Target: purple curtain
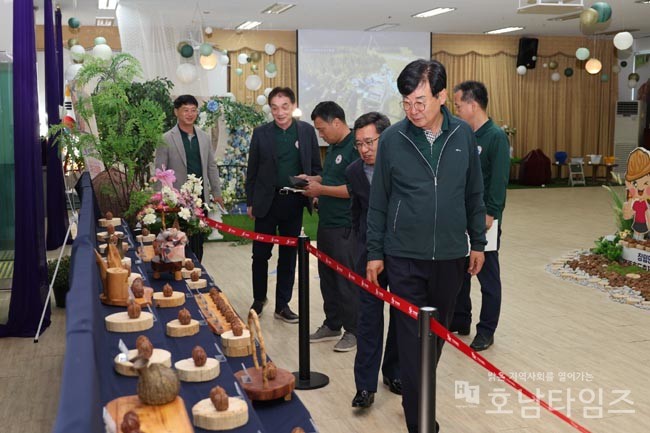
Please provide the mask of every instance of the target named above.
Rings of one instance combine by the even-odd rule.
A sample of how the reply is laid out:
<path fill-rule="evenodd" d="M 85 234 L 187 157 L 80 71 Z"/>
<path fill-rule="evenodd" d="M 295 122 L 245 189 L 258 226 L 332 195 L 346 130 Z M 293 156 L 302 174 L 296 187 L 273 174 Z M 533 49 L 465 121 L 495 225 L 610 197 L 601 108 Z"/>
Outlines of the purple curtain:
<path fill-rule="evenodd" d="M 66 206 L 65 189 L 62 166 L 59 156 L 59 146 L 53 144 L 56 137 L 52 137 L 48 140 L 47 155 L 47 238 L 46 245 L 48 250 L 58 249 L 64 242 L 68 226 L 68 219 Z M 45 72 L 46 111 L 48 115 L 48 126 L 60 124 L 59 109 L 59 101 L 62 84 L 60 79 L 55 42 L 55 33 L 53 23 L 52 0 L 45 0 L 44 9 Z"/>
<path fill-rule="evenodd" d="M 44 227 L 43 182 L 41 163 L 41 154 L 38 130 L 38 112 L 33 0 L 14 1 L 13 8 L 13 31 L 14 79 L 13 90 L 15 169 L 16 176 L 15 183 L 15 260 L 8 323 L 0 327 L 0 336 L 33 337 L 37 329 L 47 293 L 47 272 Z M 49 306 L 43 325 L 44 330 L 50 323 Z"/>
<path fill-rule="evenodd" d="M 61 11 L 58 5 L 55 12 L 55 21 L 56 43 L 56 54 L 57 62 L 58 78 L 59 96 L 58 105 L 63 106 L 64 99 L 63 78 L 63 55 L 62 32 L 62 16 Z"/>

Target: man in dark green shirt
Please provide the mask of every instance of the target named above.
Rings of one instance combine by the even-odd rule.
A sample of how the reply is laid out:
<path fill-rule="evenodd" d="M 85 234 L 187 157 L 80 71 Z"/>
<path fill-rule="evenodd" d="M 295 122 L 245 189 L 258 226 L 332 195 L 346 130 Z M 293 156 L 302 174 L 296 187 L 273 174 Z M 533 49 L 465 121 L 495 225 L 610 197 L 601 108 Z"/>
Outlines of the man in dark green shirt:
<path fill-rule="evenodd" d="M 346 184 L 345 171 L 349 164 L 358 159 L 358 153 L 355 148 L 355 137 L 346 123 L 344 110 L 336 102 L 326 101 L 318 104 L 310 115 L 321 138 L 329 144 L 325 159 L 322 176 L 306 177 L 309 181 L 304 193 L 308 197 L 318 197 L 319 221 L 317 237 L 319 250 L 328 255 L 341 264 L 352 269 L 354 262 L 355 238 L 352 228 L 349 193 Z M 324 302 L 325 322 L 310 337 L 310 342 L 339 340 L 334 347 L 334 351 L 345 352 L 356 349 L 356 336 L 359 293 L 356 286 L 323 263 L 319 262 L 320 287 Z"/>
<path fill-rule="evenodd" d="M 477 351 L 485 350 L 493 343 L 500 312 L 502 287 L 500 277 L 500 267 L 498 259 L 498 248 L 500 241 L 502 217 L 505 201 L 510 168 L 509 143 L 506 134 L 487 116 L 488 92 L 483 83 L 472 81 L 466 81 L 454 87 L 454 105 L 458 116 L 469 124 L 475 134 L 479 151 L 484 187 L 484 200 L 486 207 L 486 229 L 490 229 L 494 223 L 498 224 L 497 231 L 497 250 L 485 252 L 485 262 L 477 277 L 481 285 L 482 302 L 476 336 L 470 346 Z M 470 297 L 471 275 L 466 274 L 464 283 L 458 295 L 454 317 L 450 329 L 467 336 L 470 332 L 471 318 L 471 301 Z"/>

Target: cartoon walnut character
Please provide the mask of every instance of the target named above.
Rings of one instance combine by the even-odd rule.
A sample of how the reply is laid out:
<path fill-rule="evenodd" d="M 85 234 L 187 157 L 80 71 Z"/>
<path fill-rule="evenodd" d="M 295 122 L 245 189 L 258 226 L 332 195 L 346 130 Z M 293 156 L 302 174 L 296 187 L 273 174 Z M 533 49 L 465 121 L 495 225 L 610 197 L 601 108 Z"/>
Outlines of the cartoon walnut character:
<path fill-rule="evenodd" d="M 634 232 L 634 238 L 641 241 L 649 231 L 648 224 L 650 220 L 650 151 L 640 147 L 633 150 L 628 158 L 627 167 L 627 171 L 625 177 L 626 182 L 627 200 L 623 205 L 622 211 L 624 219 L 633 219 L 632 228 Z"/>

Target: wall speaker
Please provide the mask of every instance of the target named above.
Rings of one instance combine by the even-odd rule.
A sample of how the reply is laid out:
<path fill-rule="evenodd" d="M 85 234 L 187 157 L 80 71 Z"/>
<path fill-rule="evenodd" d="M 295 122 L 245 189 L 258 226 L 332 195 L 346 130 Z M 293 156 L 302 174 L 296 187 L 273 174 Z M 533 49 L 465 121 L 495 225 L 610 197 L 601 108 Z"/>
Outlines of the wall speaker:
<path fill-rule="evenodd" d="M 519 43 L 519 48 L 517 58 L 517 66 L 525 65 L 527 69 L 534 69 L 536 64 L 536 60 L 538 45 L 538 38 L 520 38 Z"/>

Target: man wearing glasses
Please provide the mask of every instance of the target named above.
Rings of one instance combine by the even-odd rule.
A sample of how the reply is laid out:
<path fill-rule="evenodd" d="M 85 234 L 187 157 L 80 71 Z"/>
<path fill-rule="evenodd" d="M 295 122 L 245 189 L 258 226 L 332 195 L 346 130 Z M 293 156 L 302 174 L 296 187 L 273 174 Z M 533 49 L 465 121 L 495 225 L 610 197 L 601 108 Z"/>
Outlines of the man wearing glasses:
<path fill-rule="evenodd" d="M 357 239 L 354 255 L 354 271 L 365 276 L 367 261 L 366 239 L 368 203 L 374 168 L 378 140 L 382 132 L 391 125 L 386 115 L 376 112 L 370 112 L 359 117 L 354 123 L 355 145 L 361 157 L 347 167 L 345 174 L 348 181 L 348 188 L 351 198 L 352 227 Z M 357 350 L 354 367 L 355 382 L 357 391 L 352 401 L 352 407 L 367 408 L 373 404 L 377 386 L 377 380 L 381 362 L 384 327 L 384 302 L 361 288 L 357 334 Z M 393 309 L 389 309 L 389 324 L 382 370 L 383 381 L 392 393 L 401 394 L 401 387 Z M 381 272 L 378 278 L 383 288 L 387 287 L 386 274 Z"/>
<path fill-rule="evenodd" d="M 189 173 L 203 179 L 203 188 L 204 202 L 207 203 L 211 193 L 213 202 L 220 203 L 223 207 L 218 169 L 213 148 L 208 135 L 194 125 L 198 116 L 198 102 L 193 95 L 180 95 L 174 102 L 174 113 L 177 118 L 177 124 L 162 136 L 167 145 L 158 147 L 155 156 L 155 167 L 161 169 L 166 168 L 174 171 L 176 179 L 173 186 L 178 189 L 186 182 Z M 200 233 L 189 237 L 189 246 L 201 262 L 203 253 L 204 235 Z"/>
<path fill-rule="evenodd" d="M 483 186 L 480 162 L 474 134 L 467 124 L 451 115 L 446 106 L 446 70 L 438 61 L 420 59 L 408 64 L 398 77 L 397 84 L 406 118 L 387 129 L 381 136 L 371 188 L 368 216 L 368 255 L 367 278 L 377 284 L 379 275 L 385 268 L 390 288 L 392 292 L 418 307 L 429 306 L 437 308 L 441 325 L 447 327 L 453 314 L 455 301 L 466 272 L 475 275 L 480 271 L 484 260 L 486 210 L 482 198 Z M 418 411 L 420 374 L 417 321 L 404 314 L 396 314 L 396 325 L 402 386 L 402 400 L 408 432 L 418 432 Z M 438 339 L 438 360 L 444 340 Z"/>

